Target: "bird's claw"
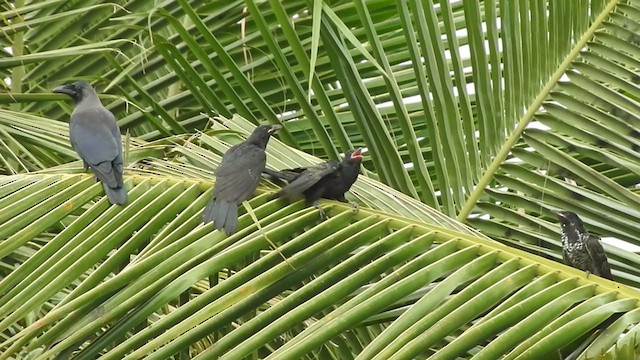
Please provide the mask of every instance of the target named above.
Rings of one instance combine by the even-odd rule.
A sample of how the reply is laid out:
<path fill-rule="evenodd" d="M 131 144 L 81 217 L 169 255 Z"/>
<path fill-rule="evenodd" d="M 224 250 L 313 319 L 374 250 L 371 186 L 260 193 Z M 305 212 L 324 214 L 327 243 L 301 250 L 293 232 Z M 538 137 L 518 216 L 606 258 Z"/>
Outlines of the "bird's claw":
<path fill-rule="evenodd" d="M 319 211 L 320 215 L 320 219 L 323 220 L 325 219 L 326 215 L 325 211 L 322 208 L 318 202 L 319 201 L 315 201 L 314 200 L 313 205 Z"/>
<path fill-rule="evenodd" d="M 349 201 L 349 205 L 350 203 L 353 207 L 353 212 L 356 213 L 359 211 L 359 204 L 357 202 L 353 201 Z"/>

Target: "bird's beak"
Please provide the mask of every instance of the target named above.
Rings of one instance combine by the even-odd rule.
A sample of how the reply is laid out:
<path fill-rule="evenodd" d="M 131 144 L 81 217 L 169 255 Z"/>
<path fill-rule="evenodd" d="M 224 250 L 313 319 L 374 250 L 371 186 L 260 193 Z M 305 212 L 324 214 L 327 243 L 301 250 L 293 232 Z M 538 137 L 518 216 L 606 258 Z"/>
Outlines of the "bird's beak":
<path fill-rule="evenodd" d="M 362 158 L 362 152 L 361 154 L 362 148 L 357 148 L 351 155 L 351 159 Z"/>
<path fill-rule="evenodd" d="M 566 219 L 565 215 L 559 210 L 551 210 L 552 213 L 556 216 L 561 219 Z"/>
<path fill-rule="evenodd" d="M 268 132 L 270 135 L 283 128 L 282 127 L 281 125 L 272 125 L 270 129 L 269 128 Z"/>
<path fill-rule="evenodd" d="M 75 95 L 75 91 L 68 85 L 64 85 L 57 87 L 52 90 L 53 93 L 59 93 L 68 95 L 73 97 Z"/>

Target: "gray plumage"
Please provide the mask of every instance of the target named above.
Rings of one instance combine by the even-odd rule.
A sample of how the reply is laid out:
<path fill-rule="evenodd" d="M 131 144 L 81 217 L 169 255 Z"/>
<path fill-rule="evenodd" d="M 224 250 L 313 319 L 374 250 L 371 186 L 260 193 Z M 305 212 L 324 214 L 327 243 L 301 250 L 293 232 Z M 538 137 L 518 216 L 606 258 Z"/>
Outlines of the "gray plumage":
<path fill-rule="evenodd" d="M 228 236 L 236 232 L 238 216 L 238 205 L 253 195 L 258 185 L 261 174 L 266 164 L 266 155 L 265 150 L 270 137 L 274 132 L 282 127 L 278 125 L 262 125 L 255 128 L 253 132 L 247 140 L 228 149 L 223 156 L 221 164 L 215 171 L 216 178 L 213 197 L 204 210 L 202 222 L 206 223 L 213 222 L 216 229 L 225 231 Z"/>
<path fill-rule="evenodd" d="M 123 183 L 123 157 L 120 130 L 112 113 L 102 105 L 94 89 L 86 81 L 79 81 L 55 88 L 53 92 L 69 95 L 76 103 L 69 122 L 70 139 L 72 146 L 83 161 L 85 172 L 89 167 L 93 170 L 98 180 L 102 182 L 106 195 L 111 203 L 123 205 L 127 202 L 128 196 Z"/>

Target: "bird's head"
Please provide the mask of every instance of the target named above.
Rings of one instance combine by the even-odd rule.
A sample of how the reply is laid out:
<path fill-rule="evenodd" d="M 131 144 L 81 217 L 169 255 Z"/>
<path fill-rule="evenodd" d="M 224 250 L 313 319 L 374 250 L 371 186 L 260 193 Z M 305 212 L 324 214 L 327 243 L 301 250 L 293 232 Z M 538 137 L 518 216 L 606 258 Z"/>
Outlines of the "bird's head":
<path fill-rule="evenodd" d="M 266 148 L 266 146 L 271 135 L 283 127 L 279 125 L 261 125 L 256 127 L 250 136 L 247 142 L 249 142 L 262 147 L 262 148 Z"/>
<path fill-rule="evenodd" d="M 583 223 L 576 213 L 569 211 L 556 210 L 552 210 L 552 213 L 560 220 L 562 228 L 564 229 L 568 227 L 573 227 L 579 229 L 584 229 Z"/>
<path fill-rule="evenodd" d="M 345 154 L 345 161 L 349 162 L 350 163 L 355 163 L 360 164 L 362 161 L 362 148 L 357 148 L 359 149 L 354 149 L 348 150 Z"/>
<path fill-rule="evenodd" d="M 64 94 L 69 96 L 73 99 L 76 104 L 95 93 L 95 90 L 85 81 L 76 81 L 76 82 L 60 86 L 53 89 L 53 93 L 59 93 Z"/>

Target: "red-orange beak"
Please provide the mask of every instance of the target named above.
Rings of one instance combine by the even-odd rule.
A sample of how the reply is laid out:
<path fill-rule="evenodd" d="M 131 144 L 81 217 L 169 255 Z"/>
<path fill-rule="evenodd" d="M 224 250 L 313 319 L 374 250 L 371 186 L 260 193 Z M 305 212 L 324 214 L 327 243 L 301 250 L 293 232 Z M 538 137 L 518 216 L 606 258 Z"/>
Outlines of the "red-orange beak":
<path fill-rule="evenodd" d="M 362 153 L 361 155 L 362 148 L 357 148 L 351 155 L 351 159 L 363 158 L 362 157 Z"/>

